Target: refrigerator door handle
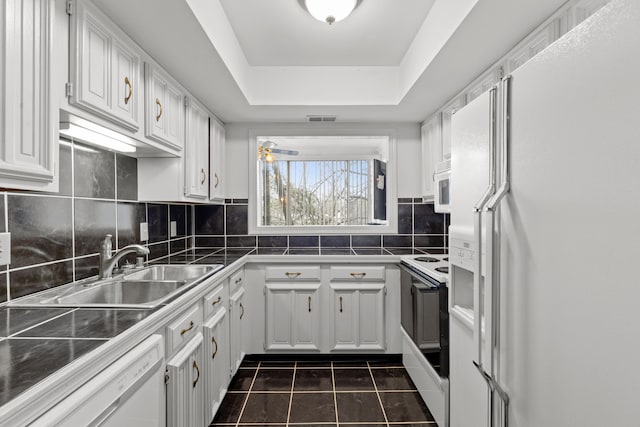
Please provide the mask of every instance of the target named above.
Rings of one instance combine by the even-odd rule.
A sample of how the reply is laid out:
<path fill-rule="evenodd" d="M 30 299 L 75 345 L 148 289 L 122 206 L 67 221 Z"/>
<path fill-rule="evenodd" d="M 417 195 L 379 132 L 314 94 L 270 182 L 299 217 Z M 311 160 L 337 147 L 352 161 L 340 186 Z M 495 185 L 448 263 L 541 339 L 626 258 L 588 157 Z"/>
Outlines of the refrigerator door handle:
<path fill-rule="evenodd" d="M 496 166 L 495 162 L 496 152 L 497 88 L 495 85 L 489 92 L 490 111 L 489 144 L 489 185 L 482 197 L 476 204 L 474 208 L 474 237 L 476 249 L 474 283 L 474 347 L 475 351 L 473 359 L 473 363 L 484 374 L 482 359 L 482 321 L 483 305 L 481 300 L 482 252 L 482 209 L 495 192 L 496 182 Z"/>
<path fill-rule="evenodd" d="M 496 269 L 500 264 L 500 257 L 499 246 L 495 243 L 499 242 L 499 229 L 495 229 L 495 213 L 501 201 L 510 190 L 509 175 L 509 90 L 511 77 L 509 76 L 502 80 L 501 101 L 503 116 L 501 122 L 501 173 L 502 183 L 491 199 L 485 205 L 487 243 L 486 258 L 486 273 L 484 301 L 485 313 L 485 344 L 487 351 L 487 363 L 485 367 L 486 374 L 484 376 L 492 396 L 495 392 L 500 400 L 500 414 L 501 425 L 506 427 L 508 423 L 508 411 L 509 397 L 497 380 L 495 359 L 500 309 L 499 286 Z M 488 404 L 490 425 L 493 427 L 495 420 L 493 406 L 494 397 L 491 397 Z M 484 368 L 481 364 L 479 368 Z"/>

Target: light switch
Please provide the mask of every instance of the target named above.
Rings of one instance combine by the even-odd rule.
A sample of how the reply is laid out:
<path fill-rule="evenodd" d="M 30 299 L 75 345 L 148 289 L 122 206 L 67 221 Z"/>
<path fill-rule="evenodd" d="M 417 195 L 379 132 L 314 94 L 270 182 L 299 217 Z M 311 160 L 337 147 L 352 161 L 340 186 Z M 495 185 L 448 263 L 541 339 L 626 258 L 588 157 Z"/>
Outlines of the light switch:
<path fill-rule="evenodd" d="M 11 233 L 8 232 L 4 233 L 0 233 L 0 265 L 7 265 L 11 263 Z"/>
<path fill-rule="evenodd" d="M 143 222 L 141 223 L 140 224 L 140 240 L 143 241 L 148 241 L 149 239 L 148 227 L 148 223 L 147 222 Z"/>
<path fill-rule="evenodd" d="M 170 224 L 170 237 L 175 237 L 177 234 L 177 222 L 175 221 L 171 221 Z"/>

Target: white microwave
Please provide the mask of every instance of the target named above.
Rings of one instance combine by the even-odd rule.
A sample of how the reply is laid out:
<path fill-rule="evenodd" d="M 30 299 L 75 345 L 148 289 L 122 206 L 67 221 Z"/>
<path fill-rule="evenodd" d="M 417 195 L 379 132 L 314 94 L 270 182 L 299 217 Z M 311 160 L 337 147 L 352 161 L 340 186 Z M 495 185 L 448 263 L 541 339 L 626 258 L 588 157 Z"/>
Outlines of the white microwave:
<path fill-rule="evenodd" d="M 450 213 L 450 169 L 445 170 L 434 174 L 434 211 L 438 213 Z"/>

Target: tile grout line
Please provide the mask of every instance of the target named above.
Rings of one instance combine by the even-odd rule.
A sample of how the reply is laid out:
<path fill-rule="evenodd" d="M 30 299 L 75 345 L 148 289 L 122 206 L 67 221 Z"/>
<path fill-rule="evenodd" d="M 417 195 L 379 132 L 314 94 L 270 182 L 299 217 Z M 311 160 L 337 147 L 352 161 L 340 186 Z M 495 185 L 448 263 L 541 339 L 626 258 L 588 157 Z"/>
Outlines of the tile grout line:
<path fill-rule="evenodd" d="M 293 375 L 291 386 L 290 397 L 286 421 L 286 427 L 290 426 L 289 425 L 291 409 L 292 407 L 293 393 L 295 382 L 296 372 L 297 362 L 298 361 L 294 362 Z"/>
<path fill-rule="evenodd" d="M 247 390 L 247 395 L 243 403 L 242 408 L 240 412 L 236 421 L 235 426 L 238 427 L 239 424 L 246 407 L 249 398 L 260 368 L 262 362 L 258 362 L 258 366 L 257 366 L 248 391 Z"/>
<path fill-rule="evenodd" d="M 337 427 L 339 427 L 339 418 L 338 411 L 337 396 L 335 384 L 334 362 L 332 360 L 331 365 L 331 372 L 332 384 L 334 401 L 335 419 L 335 423 Z"/>
<path fill-rule="evenodd" d="M 386 411 L 382 402 L 380 394 L 378 390 L 377 385 L 370 366 L 370 364 L 367 360 L 367 365 L 369 373 L 371 377 L 378 400 L 384 417 L 385 421 L 387 427 L 390 427 L 388 418 L 386 412 Z"/>

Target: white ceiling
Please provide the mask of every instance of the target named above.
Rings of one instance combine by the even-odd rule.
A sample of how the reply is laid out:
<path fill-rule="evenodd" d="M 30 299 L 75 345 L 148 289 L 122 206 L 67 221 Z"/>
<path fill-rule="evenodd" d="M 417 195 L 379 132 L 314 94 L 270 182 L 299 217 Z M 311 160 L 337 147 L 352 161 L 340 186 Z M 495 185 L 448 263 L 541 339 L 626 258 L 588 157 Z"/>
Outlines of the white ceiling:
<path fill-rule="evenodd" d="M 305 15 L 296 0 L 93 0 L 157 61 L 224 122 L 306 122 L 306 115 L 336 115 L 339 122 L 418 122 L 425 119 L 554 12 L 566 0 L 434 0 L 390 0 L 363 0 L 352 16 L 330 27 Z M 331 38 L 334 30 L 358 34 L 342 37 L 341 50 L 353 43 L 361 45 L 351 51 L 353 62 L 342 53 L 328 51 L 331 40 L 318 41 L 321 37 Z M 322 55 L 300 54 L 300 43 L 287 40 L 307 40 L 309 52 L 322 52 Z M 376 42 L 368 43 L 364 35 L 380 39 L 380 57 L 376 60 Z M 387 18 L 359 20 L 361 16 L 375 15 L 387 11 Z M 267 30 L 281 20 L 291 22 L 284 28 Z M 423 20 L 416 24 L 414 15 L 422 16 Z M 358 24 L 358 30 L 346 28 Z"/>
<path fill-rule="evenodd" d="M 352 14 L 344 20 L 330 26 L 315 19 L 303 9 L 301 2 L 293 0 L 221 0 L 221 4 L 249 65 L 254 66 L 398 66 L 415 37 L 432 5 L 434 0 L 400 0 L 390 1 L 368 0 L 354 10 Z"/>

